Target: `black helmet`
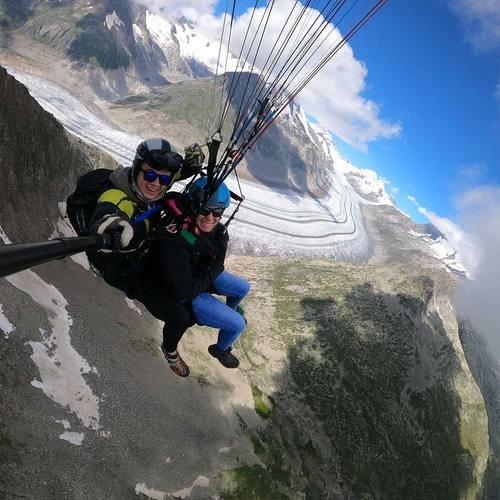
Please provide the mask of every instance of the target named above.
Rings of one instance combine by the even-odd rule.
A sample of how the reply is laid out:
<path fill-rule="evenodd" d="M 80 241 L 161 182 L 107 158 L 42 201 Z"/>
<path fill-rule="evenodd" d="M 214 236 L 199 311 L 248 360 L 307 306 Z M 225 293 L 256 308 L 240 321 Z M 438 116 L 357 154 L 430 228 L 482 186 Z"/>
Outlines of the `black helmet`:
<path fill-rule="evenodd" d="M 167 170 L 173 174 L 177 173 L 181 169 L 183 158 L 175 150 L 167 140 L 160 138 L 151 138 L 142 142 L 138 145 L 132 165 L 132 177 L 135 182 L 139 173 L 140 168 L 143 163 L 147 163 L 151 168 L 158 170 Z"/>

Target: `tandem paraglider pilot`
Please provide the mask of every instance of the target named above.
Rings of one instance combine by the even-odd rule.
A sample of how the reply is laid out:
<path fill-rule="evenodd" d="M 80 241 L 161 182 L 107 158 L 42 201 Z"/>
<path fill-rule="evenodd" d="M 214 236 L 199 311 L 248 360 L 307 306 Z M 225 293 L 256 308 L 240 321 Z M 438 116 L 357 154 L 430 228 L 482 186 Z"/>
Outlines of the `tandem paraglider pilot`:
<path fill-rule="evenodd" d="M 161 138 L 154 138 L 143 141 L 139 144 L 131 167 L 121 167 L 115 170 L 103 169 L 94 170 L 79 178 L 75 192 L 67 199 L 67 214 L 78 235 L 83 236 L 94 233 L 110 235 L 112 243 L 109 247 L 98 252 L 87 252 L 90 264 L 95 272 L 104 278 L 107 283 L 123 291 L 132 299 L 137 293 L 135 278 L 142 267 L 149 245 L 149 238 L 161 215 L 162 201 L 166 193 L 176 181 L 189 178 L 200 171 L 204 157 L 198 145 L 198 156 L 188 155 L 184 158 L 174 150 L 169 141 Z"/>

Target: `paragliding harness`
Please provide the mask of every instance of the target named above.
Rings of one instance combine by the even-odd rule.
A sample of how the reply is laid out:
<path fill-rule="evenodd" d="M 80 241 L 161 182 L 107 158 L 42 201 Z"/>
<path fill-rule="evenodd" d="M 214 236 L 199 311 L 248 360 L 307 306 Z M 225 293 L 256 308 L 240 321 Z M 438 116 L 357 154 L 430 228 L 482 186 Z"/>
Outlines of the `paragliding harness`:
<path fill-rule="evenodd" d="M 89 233 L 89 226 L 90 220 L 96 208 L 99 197 L 107 190 L 113 187 L 110 177 L 112 170 L 102 168 L 94 170 L 83 175 L 78 179 L 75 191 L 67 198 L 66 207 L 67 214 L 71 224 L 79 236 L 87 236 Z"/>
<path fill-rule="evenodd" d="M 68 197 L 66 209 L 69 220 L 78 236 L 88 236 L 90 233 L 90 222 L 93 214 L 96 210 L 99 198 L 105 191 L 114 187 L 110 179 L 110 176 L 113 170 L 102 168 L 94 170 L 83 175 L 78 179 L 75 191 Z M 141 268 L 143 257 L 141 257 L 142 253 L 148 253 L 143 250 L 140 254 L 135 256 L 122 254 L 120 259 L 121 265 L 112 266 L 115 270 L 115 277 L 114 281 L 118 279 L 123 282 L 127 281 L 127 276 L 132 275 L 137 272 Z M 158 202 L 153 207 L 138 215 L 131 221 L 132 225 L 140 222 L 150 217 L 155 213 L 160 211 L 162 207 L 162 203 Z M 90 262 L 91 268 L 97 276 L 105 277 L 95 263 Z M 150 236 L 141 244 L 147 246 L 150 244 Z M 103 255 L 94 258 L 102 260 L 107 258 Z"/>
<path fill-rule="evenodd" d="M 71 224 L 79 236 L 85 236 L 89 234 L 89 226 L 91 218 L 96 208 L 99 197 L 106 191 L 114 187 L 113 183 L 110 180 L 110 176 L 113 171 L 109 169 L 102 168 L 94 170 L 83 175 L 78 179 L 75 191 L 67 198 L 66 207 L 66 211 Z M 156 203 L 153 207 L 138 215 L 132 220 L 132 224 L 136 224 L 150 217 L 155 213 L 161 210 L 162 206 L 161 203 Z"/>

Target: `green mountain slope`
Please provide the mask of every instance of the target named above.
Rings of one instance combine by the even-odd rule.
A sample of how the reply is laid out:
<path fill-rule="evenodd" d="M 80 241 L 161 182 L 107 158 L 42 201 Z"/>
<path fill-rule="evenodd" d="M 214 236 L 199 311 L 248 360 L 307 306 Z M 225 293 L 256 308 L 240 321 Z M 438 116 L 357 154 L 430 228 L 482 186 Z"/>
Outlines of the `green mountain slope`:
<path fill-rule="evenodd" d="M 356 498 L 473 498 L 481 489 L 488 449 L 485 409 L 471 376 L 464 370 L 463 357 L 450 336 L 458 335 L 455 324 L 451 324 L 434 309 L 436 303 L 448 302 L 442 287 L 453 286 L 448 273 L 433 269 L 432 277 L 415 262 L 391 265 L 351 265 L 337 262 L 269 259 L 264 263 L 239 258 L 237 269 L 253 269 L 252 276 L 264 276 L 255 285 L 248 310 L 253 322 L 242 343 L 250 365 L 246 375 L 266 395 L 270 413 L 262 430 L 251 434 L 256 452 L 271 473 L 269 487 L 287 494 L 286 484 L 308 493 L 307 498 L 318 498 L 329 490 L 355 493 Z M 244 485 L 257 475 L 255 468 L 233 472 L 233 481 Z M 265 481 L 263 470 L 258 483 Z"/>

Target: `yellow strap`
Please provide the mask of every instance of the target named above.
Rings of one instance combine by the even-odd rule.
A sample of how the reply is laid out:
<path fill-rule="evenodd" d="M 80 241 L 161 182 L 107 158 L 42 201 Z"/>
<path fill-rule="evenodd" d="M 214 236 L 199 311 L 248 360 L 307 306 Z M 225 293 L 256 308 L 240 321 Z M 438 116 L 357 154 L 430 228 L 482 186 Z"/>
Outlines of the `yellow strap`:
<path fill-rule="evenodd" d="M 132 202 L 123 191 L 116 189 L 111 189 L 104 192 L 98 199 L 98 203 L 106 202 L 111 203 L 115 205 L 131 219 L 135 211 L 136 207 L 136 203 Z"/>

